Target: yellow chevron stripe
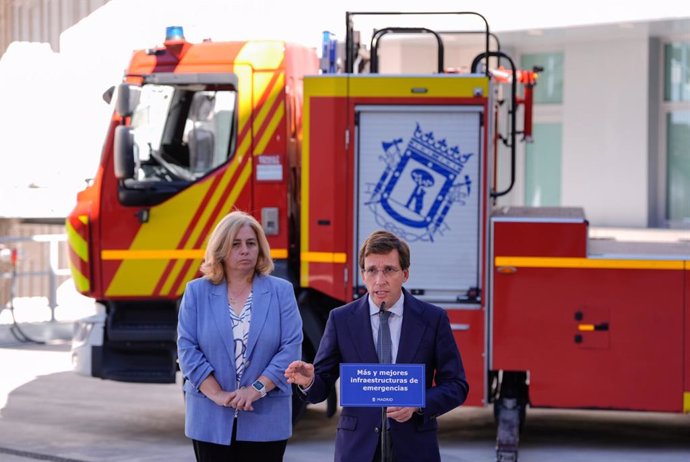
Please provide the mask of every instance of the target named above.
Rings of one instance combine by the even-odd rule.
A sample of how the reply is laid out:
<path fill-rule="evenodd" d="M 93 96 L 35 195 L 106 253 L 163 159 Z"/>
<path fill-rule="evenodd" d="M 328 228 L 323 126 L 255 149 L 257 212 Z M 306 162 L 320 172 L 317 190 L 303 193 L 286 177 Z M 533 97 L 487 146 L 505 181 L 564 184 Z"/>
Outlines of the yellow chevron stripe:
<path fill-rule="evenodd" d="M 686 413 L 690 413 L 690 392 L 684 392 L 683 397 L 683 412 Z"/>
<path fill-rule="evenodd" d="M 82 293 L 90 291 L 90 283 L 89 279 L 84 276 L 74 265 L 70 264 L 70 268 L 73 281 L 78 292 L 82 292 Z"/>
<path fill-rule="evenodd" d="M 68 240 L 69 245 L 72 249 L 79 257 L 82 261 L 89 262 L 88 251 L 88 245 L 86 241 L 74 228 L 68 220 L 66 220 L 66 232 Z M 81 221 L 83 216 L 80 216 L 79 219 Z"/>
<path fill-rule="evenodd" d="M 70 271 L 72 274 L 72 279 L 74 282 L 74 286 L 77 288 L 77 292 L 88 292 L 91 288 L 91 284 L 88 278 L 81 273 L 74 265 L 70 265 Z"/>
<path fill-rule="evenodd" d="M 256 133 L 264 122 L 266 118 L 270 116 L 270 111 L 276 100 L 281 95 L 284 84 L 285 78 L 283 73 L 279 71 L 273 72 L 256 73 L 254 79 L 254 84 L 264 90 L 261 92 L 257 92 L 256 95 L 259 99 L 263 94 L 263 92 L 267 89 L 273 78 L 277 75 L 276 83 L 271 89 L 266 100 L 262 106 L 258 108 L 258 112 L 255 114 L 253 128 L 254 133 Z M 258 104 L 257 100 L 254 104 Z"/>
<path fill-rule="evenodd" d="M 186 189 L 162 204 L 151 208 L 151 220 L 141 226 L 132 242 L 129 249 L 121 249 L 135 252 L 142 251 L 156 250 L 164 253 L 165 257 L 147 258 L 127 258 L 122 260 L 112 280 L 106 290 L 106 296 L 145 295 L 152 294 L 167 266 L 171 253 L 169 249 L 176 249 L 186 229 L 190 224 L 197 208 L 212 183 L 209 178 Z M 106 250 L 105 257 L 111 255 Z"/>
<path fill-rule="evenodd" d="M 680 260 L 672 260 L 606 259 L 576 258 L 523 257 L 495 257 L 495 266 L 505 266 L 535 268 L 560 268 L 605 269 L 641 269 L 664 270 L 681 270 L 685 269 L 685 262 Z"/>
<path fill-rule="evenodd" d="M 201 264 L 203 260 L 196 260 L 189 266 L 184 276 L 184 281 L 190 280 L 196 277 L 199 270 Z M 183 293 L 186 285 L 184 283 L 180 285 L 174 294 L 171 290 L 171 284 L 165 289 L 167 290 L 161 293 L 166 294 L 170 296 L 181 296 Z M 172 278 L 170 279 L 174 282 Z"/>
<path fill-rule="evenodd" d="M 340 252 L 301 252 L 300 257 L 302 262 L 325 263 L 346 263 L 347 259 L 346 253 Z"/>
<path fill-rule="evenodd" d="M 238 197 L 251 177 L 252 169 L 252 160 L 251 156 L 247 161 L 245 166 L 239 174 L 228 198 L 224 212 L 227 213 L 231 212 Z M 190 280 L 195 276 L 198 270 L 198 264 L 191 264 L 184 276 L 185 280 Z M 174 295 L 178 296 L 181 295 L 184 290 L 184 285 L 181 285 Z M 207 239 L 205 239 L 203 244 L 205 247 Z M 224 216 L 224 213 L 220 213 L 220 217 Z M 169 279 L 176 279 L 171 276 Z M 171 290 L 169 286 L 168 291 Z"/>
<path fill-rule="evenodd" d="M 247 136 L 245 141 L 238 147 L 235 157 L 230 163 L 212 194 L 207 204 L 203 204 L 202 213 L 197 222 L 190 224 L 193 228 L 187 241 L 184 248 L 192 248 L 198 240 L 206 224 L 210 220 L 212 212 L 219 201 L 224 191 L 235 175 L 242 159 L 250 144 L 250 136 Z M 194 207 L 201 207 L 202 205 L 199 201 Z"/>
<path fill-rule="evenodd" d="M 237 170 L 245 154 L 248 150 L 251 144 L 251 136 L 247 135 L 237 150 L 236 157 L 232 160 L 228 169 L 219 182 L 218 186 L 212 195 L 207 205 L 203 206 L 203 211 L 201 217 L 195 225 L 184 247 L 188 249 L 193 247 L 200 237 L 203 230 L 202 224 L 208 223 L 215 206 L 220 200 L 223 192 L 234 177 Z M 169 292 L 183 267 L 182 263 L 174 265 L 162 287 L 161 293 L 165 293 Z M 191 265 L 189 272 L 194 271 L 191 277 L 194 277 L 199 266 Z M 203 237 L 201 246 L 205 248 L 209 235 Z M 232 189 L 234 190 L 239 186 L 235 184 Z M 221 213 L 218 218 L 222 218 L 225 215 Z M 196 207 L 201 206 L 200 202 Z"/>
<path fill-rule="evenodd" d="M 256 144 L 255 155 L 258 155 L 264 153 L 265 148 L 274 135 L 277 127 L 279 123 L 282 119 L 285 111 L 285 107 L 283 103 L 281 103 L 273 116 L 261 138 Z"/>
<path fill-rule="evenodd" d="M 172 287 L 175 282 L 177 276 L 187 262 L 187 260 L 180 259 L 175 261 L 171 270 L 170 273 L 161 287 L 160 293 L 163 294 L 169 293 Z M 199 260 L 198 264 L 194 264 L 190 265 L 197 271 L 201 263 L 201 260 Z"/>

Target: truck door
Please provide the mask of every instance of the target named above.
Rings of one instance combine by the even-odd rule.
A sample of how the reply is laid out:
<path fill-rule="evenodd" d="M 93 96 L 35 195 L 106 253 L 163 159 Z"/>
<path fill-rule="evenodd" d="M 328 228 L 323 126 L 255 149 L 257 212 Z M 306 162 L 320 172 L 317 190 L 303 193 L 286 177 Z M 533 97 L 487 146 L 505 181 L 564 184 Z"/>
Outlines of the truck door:
<path fill-rule="evenodd" d="M 480 288 L 479 254 L 480 250 L 480 185 L 479 164 L 481 108 L 469 106 L 371 106 L 356 106 L 356 195 L 355 246 L 359 246 L 370 232 L 379 229 L 387 229 L 405 239 L 411 247 L 411 269 L 406 288 L 421 299 L 440 304 L 453 304 L 467 299 Z M 356 266 L 354 272 L 358 286 L 364 286 Z"/>
<path fill-rule="evenodd" d="M 182 293 L 186 282 L 197 275 L 207 237 L 219 219 L 234 208 L 250 209 L 252 124 L 252 72 L 250 66 L 235 66 L 235 73 L 183 74 L 162 73 L 146 76 L 140 89 L 140 96 L 132 116 L 131 127 L 117 127 L 127 131 L 134 146 L 134 175 L 116 182 L 113 176 L 106 174 L 101 208 L 102 282 L 106 297 L 178 298 Z"/>

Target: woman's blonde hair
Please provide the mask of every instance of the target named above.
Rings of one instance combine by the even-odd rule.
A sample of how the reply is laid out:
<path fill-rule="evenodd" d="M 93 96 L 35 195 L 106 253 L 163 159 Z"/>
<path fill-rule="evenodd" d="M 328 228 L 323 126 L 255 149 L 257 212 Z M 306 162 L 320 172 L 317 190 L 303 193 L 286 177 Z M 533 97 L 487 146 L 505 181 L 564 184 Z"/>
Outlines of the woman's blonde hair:
<path fill-rule="evenodd" d="M 270 248 L 264 232 L 258 221 L 250 214 L 240 211 L 233 211 L 224 217 L 216 226 L 209 239 L 205 253 L 204 261 L 200 269 L 202 274 L 214 284 L 218 284 L 225 279 L 225 275 L 223 261 L 228 254 L 234 240 L 241 228 L 246 225 L 250 226 L 254 231 L 257 237 L 259 252 L 254 274 L 270 274 L 274 268 L 274 264 L 270 254 Z"/>

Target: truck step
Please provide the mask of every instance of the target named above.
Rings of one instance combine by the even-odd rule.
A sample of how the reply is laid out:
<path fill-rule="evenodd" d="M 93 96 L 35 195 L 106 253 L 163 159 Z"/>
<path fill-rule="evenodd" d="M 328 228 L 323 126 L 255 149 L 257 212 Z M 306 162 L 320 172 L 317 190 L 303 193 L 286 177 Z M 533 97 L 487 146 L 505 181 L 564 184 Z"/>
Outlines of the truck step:
<path fill-rule="evenodd" d="M 159 341 L 170 341 L 175 342 L 177 337 L 176 326 L 164 325 L 154 325 L 150 324 L 144 325 L 132 325 L 127 325 L 107 326 L 107 339 L 118 342 L 125 341 L 143 342 L 150 341 L 156 342 Z"/>
<path fill-rule="evenodd" d="M 162 300 L 158 301 L 138 302 L 110 302 L 108 306 L 109 312 L 106 325 L 106 339 L 115 342 L 144 342 L 148 341 L 155 342 L 175 342 L 177 335 L 177 305 L 175 301 L 169 300 Z"/>
<path fill-rule="evenodd" d="M 174 370 L 158 370 L 152 369 L 148 370 L 104 370 L 102 378 L 116 381 L 144 383 L 175 383 L 176 379 L 176 375 Z"/>
<path fill-rule="evenodd" d="M 91 360 L 95 362 L 92 366 L 95 376 L 117 381 L 149 383 L 175 383 L 178 368 L 177 361 L 176 346 L 174 342 L 158 343 L 149 342 L 143 343 L 132 342 L 118 343 L 112 343 L 108 342 L 101 348 L 97 352 Z"/>

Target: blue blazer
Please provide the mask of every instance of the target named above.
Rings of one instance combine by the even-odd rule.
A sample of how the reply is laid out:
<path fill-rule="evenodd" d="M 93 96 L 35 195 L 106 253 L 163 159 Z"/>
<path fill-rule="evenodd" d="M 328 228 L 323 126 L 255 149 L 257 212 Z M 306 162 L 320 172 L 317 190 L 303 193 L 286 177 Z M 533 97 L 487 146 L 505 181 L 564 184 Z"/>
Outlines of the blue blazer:
<path fill-rule="evenodd" d="M 227 391 L 236 390 L 236 374 L 233 335 L 229 311 L 226 283 L 214 284 L 203 277 L 188 283 L 180 307 L 178 325 L 178 353 L 180 368 L 186 380 L 184 385 L 186 409 L 185 418 L 185 435 L 192 439 L 219 444 L 230 445 L 233 428 L 235 410 L 217 405 L 199 391 L 199 386 L 209 374 L 213 373 L 221 388 Z M 287 383 L 284 372 L 290 362 L 301 358 L 302 324 L 292 285 L 287 281 L 271 276 L 255 276 L 253 283 L 252 311 L 246 355 L 248 364 L 241 381 L 241 386 L 250 386 L 259 376 L 264 375 L 272 380 L 276 387 L 263 398 L 253 402 L 254 411 L 240 411 L 237 420 L 237 441 L 271 441 L 288 439 L 292 434 L 291 385 Z"/>
<path fill-rule="evenodd" d="M 399 462 L 440 461 L 436 417 L 462 404 L 465 400 L 469 389 L 460 354 L 453 337 L 447 313 L 443 309 L 416 299 L 404 289 L 403 319 L 396 363 L 425 364 L 426 382 L 426 404 L 423 415 L 413 414 L 413 418 L 402 424 L 389 419 L 394 461 Z M 373 339 L 367 295 L 331 312 L 315 360 L 315 380 L 305 398 L 314 403 L 324 400 L 338 377 L 340 363 L 377 363 L 378 359 Z M 380 408 L 344 407 L 341 411 L 336 435 L 335 458 L 336 462 L 372 461 L 380 437 L 381 413 Z"/>

